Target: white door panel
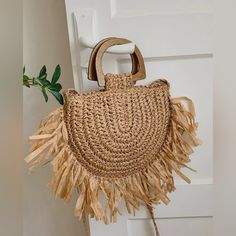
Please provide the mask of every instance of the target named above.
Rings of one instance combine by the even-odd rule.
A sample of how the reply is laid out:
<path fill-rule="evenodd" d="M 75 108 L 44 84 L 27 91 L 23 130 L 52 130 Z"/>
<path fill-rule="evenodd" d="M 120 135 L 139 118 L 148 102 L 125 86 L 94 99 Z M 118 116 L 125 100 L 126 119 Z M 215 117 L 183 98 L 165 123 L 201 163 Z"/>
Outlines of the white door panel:
<path fill-rule="evenodd" d="M 210 217 L 189 217 L 185 218 L 180 217 L 176 218 L 171 218 L 161 219 L 158 221 L 160 234 L 162 236 L 190 236 L 194 235 L 207 236 L 212 235 L 212 218 Z M 151 226 L 152 222 L 150 220 L 144 219 L 146 220 L 129 220 L 128 222 L 129 236 L 146 236 L 155 235 L 155 232 L 153 231 Z"/>
<path fill-rule="evenodd" d="M 91 0 L 66 0 L 68 26 L 74 79 L 76 88 L 81 91 L 87 91 L 97 88 L 97 83 L 86 79 L 87 64 L 90 51 L 79 44 L 79 37 L 89 37 L 93 40 L 98 40 L 108 36 L 117 36 L 126 37 L 134 41 L 140 48 L 145 60 L 147 79 L 143 81 L 139 81 L 138 84 L 145 84 L 159 78 L 166 78 L 170 83 L 172 96 L 179 96 L 186 95 L 193 99 L 196 109 L 199 126 L 198 136 L 205 142 L 192 156 L 191 168 L 197 169 L 197 173 L 183 170 L 192 180 L 192 185 L 187 185 L 176 176 L 177 191 L 170 195 L 171 203 L 167 206 L 160 204 L 155 211 L 162 236 L 212 236 L 212 192 L 213 184 L 212 165 L 213 159 L 212 144 L 213 76 L 212 72 L 213 56 L 211 37 L 211 0 L 105 0 L 101 1 Z M 122 216 L 118 217 L 118 222 L 107 226 L 100 222 L 91 221 L 91 236 L 151 236 L 153 228 L 148 214 L 145 208 L 137 211 L 135 216 L 128 215 L 123 205 L 121 207 Z M 121 56 L 106 55 L 104 62 L 104 68 L 105 72 L 130 71 L 130 57 L 126 55 Z"/>
<path fill-rule="evenodd" d="M 187 15 L 175 15 L 171 16 L 167 15 L 161 16 L 136 16 L 131 18 L 125 17 L 124 18 L 118 17 L 112 18 L 112 25 L 108 28 L 104 29 L 104 35 L 120 35 L 132 39 L 141 47 L 143 55 L 146 57 L 165 56 L 186 55 L 210 53 L 211 49 L 208 35 L 209 33 L 205 23 L 209 21 L 209 14 L 194 14 L 193 16 Z M 137 27 L 136 29 L 132 29 L 132 27 Z"/>
<path fill-rule="evenodd" d="M 146 1 L 140 0 L 128 0 L 130 1 L 122 0 L 113 0 L 112 2 L 111 0 L 115 14 L 127 16 L 129 17 L 135 15 L 155 15 L 178 14 L 199 12 L 203 13 L 210 12 L 211 10 L 211 4 L 210 6 L 211 1 L 207 0 L 197 0 L 199 1 L 193 0 L 150 0 Z"/>

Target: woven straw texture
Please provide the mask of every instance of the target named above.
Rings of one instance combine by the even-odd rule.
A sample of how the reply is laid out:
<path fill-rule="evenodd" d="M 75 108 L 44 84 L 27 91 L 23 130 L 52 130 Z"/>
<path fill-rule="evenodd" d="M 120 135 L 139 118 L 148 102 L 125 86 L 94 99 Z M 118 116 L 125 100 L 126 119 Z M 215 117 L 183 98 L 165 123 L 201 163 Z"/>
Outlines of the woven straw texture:
<path fill-rule="evenodd" d="M 153 86 L 147 87 L 133 87 L 131 83 L 130 75 L 117 76 L 110 74 L 105 78 L 108 82 L 106 91 L 99 93 L 95 92 L 88 94 L 76 94 L 74 91 L 65 93 L 65 121 L 68 133 L 69 146 L 79 162 L 91 173 L 96 176 L 110 178 L 119 178 L 132 175 L 140 171 L 155 160 L 158 153 L 165 139 L 169 122 L 170 113 L 168 85 L 160 81 Z"/>
<path fill-rule="evenodd" d="M 162 80 L 155 81 L 148 86 L 135 86 L 131 74 L 107 74 L 105 78 L 106 84 L 105 89 L 84 94 L 78 93 L 72 88 L 65 93 L 65 104 L 50 114 L 41 124 L 35 135 L 31 136 L 32 150 L 26 158 L 30 171 L 49 162 L 53 164 L 54 176 L 50 184 L 53 188 L 55 197 L 59 196 L 68 202 L 75 188 L 79 194 L 75 209 L 75 215 L 81 218 L 85 213 L 91 215 L 97 220 L 102 220 L 107 223 L 116 221 L 120 203 L 124 201 L 129 213 L 133 213 L 142 205 L 146 205 L 151 209 L 161 201 L 167 205 L 169 201 L 168 193 L 175 190 L 173 175 L 174 171 L 189 184 L 190 180 L 180 171 L 181 167 L 187 167 L 186 163 L 190 161 L 189 156 L 193 151 L 193 147 L 201 144 L 196 135 L 197 124 L 194 117 L 195 113 L 192 101 L 188 97 L 170 98 L 168 81 Z M 102 194 L 106 200 L 104 204 L 101 200 Z"/>

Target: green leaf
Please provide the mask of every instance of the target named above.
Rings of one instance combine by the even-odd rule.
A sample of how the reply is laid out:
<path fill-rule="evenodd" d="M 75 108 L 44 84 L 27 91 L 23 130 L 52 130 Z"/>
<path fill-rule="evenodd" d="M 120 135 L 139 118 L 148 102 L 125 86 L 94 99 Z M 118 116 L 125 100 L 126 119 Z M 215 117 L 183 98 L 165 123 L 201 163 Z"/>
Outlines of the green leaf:
<path fill-rule="evenodd" d="M 47 70 L 45 64 L 41 69 L 39 75 L 39 77 L 41 77 L 45 75 Z"/>
<path fill-rule="evenodd" d="M 60 92 L 62 88 L 61 84 L 57 82 L 61 75 L 61 69 L 60 65 L 57 65 L 54 71 L 51 82 L 48 80 L 47 79 L 47 69 L 45 65 L 41 68 L 41 69 L 38 77 L 29 77 L 26 75 L 25 74 L 25 65 L 23 68 L 23 74 L 22 78 L 23 82 L 23 86 L 31 87 L 34 86 L 38 87 L 42 92 L 43 94 L 43 96 L 46 102 L 48 102 L 49 98 L 48 97 L 48 92 L 50 92 L 56 99 L 60 104 L 64 104 L 63 97 L 60 93 Z"/>
<path fill-rule="evenodd" d="M 27 75 L 23 75 L 23 81 L 29 80 L 29 77 Z"/>
<path fill-rule="evenodd" d="M 50 83 L 48 80 L 40 78 L 34 78 L 34 80 L 33 80 L 35 85 L 40 85 L 42 87 L 46 87 L 51 84 Z"/>
<path fill-rule="evenodd" d="M 51 82 L 52 84 L 56 84 L 56 83 L 60 77 L 61 73 L 61 69 L 60 65 L 57 65 L 54 72 Z"/>
<path fill-rule="evenodd" d="M 49 90 L 59 92 L 62 88 L 61 84 L 57 83 L 56 84 L 52 84 L 48 86 L 48 88 Z"/>
<path fill-rule="evenodd" d="M 47 76 L 47 73 L 46 73 L 42 75 L 38 78 L 46 80 Z"/>
<path fill-rule="evenodd" d="M 29 77 L 25 75 L 23 75 L 23 85 L 30 88 L 29 79 Z"/>
<path fill-rule="evenodd" d="M 23 81 L 23 85 L 29 88 L 30 88 L 30 85 L 28 81 Z"/>
<path fill-rule="evenodd" d="M 42 88 L 42 91 L 45 101 L 48 102 L 48 96 L 46 92 L 45 88 Z"/>
<path fill-rule="evenodd" d="M 29 88 L 30 88 L 30 86 L 28 82 L 24 82 L 23 85 Z"/>
<path fill-rule="evenodd" d="M 64 102 L 63 100 L 63 97 L 60 93 L 55 91 L 49 90 L 50 92 L 62 106 Z"/>
<path fill-rule="evenodd" d="M 42 78 L 39 78 L 35 80 L 38 81 L 40 84 L 41 85 L 45 87 L 49 86 L 51 83 L 47 80 Z"/>

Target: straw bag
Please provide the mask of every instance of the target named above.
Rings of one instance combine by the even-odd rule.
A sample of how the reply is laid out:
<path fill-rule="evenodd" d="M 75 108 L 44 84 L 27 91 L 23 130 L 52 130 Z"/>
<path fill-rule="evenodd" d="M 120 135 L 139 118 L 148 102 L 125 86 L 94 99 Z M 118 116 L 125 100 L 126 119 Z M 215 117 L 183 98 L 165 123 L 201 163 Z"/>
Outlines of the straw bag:
<path fill-rule="evenodd" d="M 142 205 L 146 205 L 151 214 L 157 235 L 159 235 L 155 222 L 152 210 L 156 204 L 161 202 L 165 204 L 169 203 L 168 193 L 175 190 L 173 175 L 174 171 L 189 184 L 190 180 L 180 171 L 190 161 L 189 156 L 193 151 L 192 147 L 199 145 L 200 141 L 196 137 L 197 124 L 195 120 L 194 105 L 188 97 L 170 98 L 169 89 L 169 83 L 165 80 L 157 80 L 146 86 L 134 86 L 137 80 L 144 79 L 146 75 L 143 58 L 137 46 L 131 55 L 132 63 L 132 72 L 119 74 L 103 74 L 102 67 L 102 56 L 108 47 L 131 42 L 127 39 L 109 38 L 100 42 L 92 52 L 89 64 L 88 78 L 97 81 L 104 89 L 87 93 L 79 93 L 73 89 L 67 90 L 64 94 L 65 104 L 54 111 L 42 122 L 36 134 L 29 138 L 32 144 L 32 150 L 25 160 L 29 165 L 30 171 L 49 162 L 53 165 L 54 176 L 51 183 L 55 197 L 59 196 L 68 202 L 75 188 L 78 193 L 78 199 L 75 208 L 75 215 L 81 218 L 89 215 L 98 220 L 103 220 L 106 224 L 117 221 L 120 202 L 124 201 L 129 213 L 132 213 Z M 101 194 L 106 199 L 105 203 L 101 201 Z"/>

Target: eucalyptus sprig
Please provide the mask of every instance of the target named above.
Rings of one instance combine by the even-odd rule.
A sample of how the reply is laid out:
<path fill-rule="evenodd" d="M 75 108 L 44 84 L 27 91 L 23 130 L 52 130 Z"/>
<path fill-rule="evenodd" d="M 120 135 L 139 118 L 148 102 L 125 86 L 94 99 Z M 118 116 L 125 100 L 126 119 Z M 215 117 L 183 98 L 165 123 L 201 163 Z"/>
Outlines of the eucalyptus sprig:
<path fill-rule="evenodd" d="M 59 83 L 58 82 L 59 79 L 61 75 L 61 69 L 60 65 L 57 65 L 54 71 L 51 81 L 47 80 L 47 69 L 45 65 L 41 68 L 41 69 L 38 76 L 37 77 L 33 77 L 31 78 L 25 74 L 25 66 L 23 69 L 23 85 L 29 88 L 32 86 L 34 86 L 38 87 L 41 91 L 43 95 L 46 102 L 48 102 L 48 96 L 47 92 L 51 93 L 56 99 L 59 103 L 63 105 L 63 97 L 61 93 L 60 92 L 62 88 L 61 84 Z"/>

